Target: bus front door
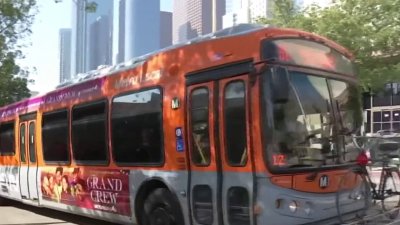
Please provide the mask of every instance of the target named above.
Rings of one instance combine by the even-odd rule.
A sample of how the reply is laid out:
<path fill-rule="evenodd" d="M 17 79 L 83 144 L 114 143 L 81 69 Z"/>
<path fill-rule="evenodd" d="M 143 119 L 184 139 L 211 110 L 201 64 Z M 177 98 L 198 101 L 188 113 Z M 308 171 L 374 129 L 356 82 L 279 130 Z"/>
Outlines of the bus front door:
<path fill-rule="evenodd" d="M 187 101 L 188 111 L 188 140 L 191 161 L 190 190 L 190 202 L 193 224 L 200 225 L 249 225 L 254 224 L 253 211 L 254 169 L 251 154 L 249 116 L 250 118 L 248 74 L 201 83 L 191 84 L 187 89 L 188 96 Z"/>
<path fill-rule="evenodd" d="M 19 146 L 20 146 L 20 181 L 21 195 L 22 199 L 34 201 L 38 200 L 38 186 L 37 180 L 38 166 L 36 156 L 36 147 L 35 124 L 35 120 L 30 120 L 26 121 L 20 122 Z"/>

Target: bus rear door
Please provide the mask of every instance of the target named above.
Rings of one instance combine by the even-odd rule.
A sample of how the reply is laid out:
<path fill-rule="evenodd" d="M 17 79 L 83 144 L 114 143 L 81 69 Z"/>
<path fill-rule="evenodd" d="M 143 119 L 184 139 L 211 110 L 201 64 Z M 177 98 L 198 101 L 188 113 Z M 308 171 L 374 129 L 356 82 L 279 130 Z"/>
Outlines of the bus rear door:
<path fill-rule="evenodd" d="M 200 81 L 196 78 L 192 85 L 189 78 L 187 82 L 188 86 L 187 90 L 188 122 L 188 136 L 191 162 L 190 189 L 190 203 L 193 224 L 200 225 L 247 225 L 254 224 L 253 213 L 254 177 L 254 169 L 251 154 L 249 129 L 249 114 L 248 75 L 232 76 L 232 74 L 224 74 L 218 70 L 205 73 L 214 73 L 222 79 Z M 203 74 L 197 74 L 198 78 Z M 230 72 L 238 70 L 227 70 Z"/>
<path fill-rule="evenodd" d="M 38 186 L 37 179 L 38 169 L 36 149 L 36 138 L 35 134 L 36 126 L 36 122 L 35 120 L 36 114 L 31 114 L 26 116 L 21 116 L 21 120 L 19 125 L 20 129 L 19 140 L 21 162 L 20 169 L 20 181 L 21 195 L 22 199 L 37 201 L 38 199 Z"/>

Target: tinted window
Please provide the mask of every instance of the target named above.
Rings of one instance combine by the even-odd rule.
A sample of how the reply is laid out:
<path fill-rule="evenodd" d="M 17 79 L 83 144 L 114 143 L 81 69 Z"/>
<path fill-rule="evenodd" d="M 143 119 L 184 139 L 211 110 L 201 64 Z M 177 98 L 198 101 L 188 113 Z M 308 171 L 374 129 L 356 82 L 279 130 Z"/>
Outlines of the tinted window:
<path fill-rule="evenodd" d="M 30 123 L 29 124 L 29 150 L 30 162 L 35 163 L 36 161 L 35 144 L 35 124 L 36 123 L 32 122 Z"/>
<path fill-rule="evenodd" d="M 225 87 L 224 100 L 224 114 L 226 139 L 226 149 L 228 161 L 231 165 L 237 165 L 242 166 L 246 164 L 247 160 L 246 122 L 245 97 L 245 87 L 244 82 L 240 81 L 237 81 L 230 83 Z"/>
<path fill-rule="evenodd" d="M 75 160 L 85 163 L 85 162 L 96 163 L 105 163 L 108 159 L 107 155 L 107 151 L 106 130 L 106 103 L 103 101 L 90 104 L 91 105 L 78 106 L 73 109 L 72 116 L 72 137 L 73 155 Z"/>
<path fill-rule="evenodd" d="M 380 111 L 376 111 L 378 112 L 373 112 L 373 121 L 376 122 L 381 122 L 382 120 L 382 112 Z"/>
<path fill-rule="evenodd" d="M 26 125 L 24 124 L 22 124 L 20 128 L 20 154 L 21 162 L 26 162 L 26 154 L 25 147 L 26 149 L 25 140 Z"/>
<path fill-rule="evenodd" d="M 213 215 L 214 211 L 213 210 L 213 206 L 212 189 L 207 185 L 197 185 L 193 187 L 192 195 L 193 193 L 193 205 L 194 217 L 196 221 L 200 224 L 205 225 L 209 225 L 213 224 Z"/>
<path fill-rule="evenodd" d="M 393 110 L 392 115 L 393 121 L 400 121 L 400 111 L 398 110 L 394 111 Z"/>
<path fill-rule="evenodd" d="M 43 115 L 42 124 L 42 136 L 43 150 L 44 160 L 47 162 L 66 162 L 70 161 L 69 155 L 68 144 L 68 114 L 66 110 L 56 112 L 48 113 Z"/>
<path fill-rule="evenodd" d="M 318 68 L 320 69 L 334 71 L 341 73 L 353 75 L 354 73 L 354 66 L 350 59 L 345 56 L 334 49 L 319 43 L 307 40 L 286 38 L 279 40 L 268 40 L 263 43 L 262 50 L 263 59 L 275 60 L 290 64 L 302 66 Z"/>
<path fill-rule="evenodd" d="M 245 225 L 250 224 L 250 208 L 249 206 L 250 200 L 248 191 L 245 188 L 241 187 L 230 187 L 227 194 L 228 202 L 228 216 L 229 224 L 232 225 Z"/>
<path fill-rule="evenodd" d="M 192 149 L 191 147 L 192 155 L 192 160 L 195 164 L 200 165 L 208 165 L 210 162 L 210 149 L 209 126 L 209 120 L 208 122 L 209 114 L 209 94 L 207 88 L 199 88 L 192 91 L 191 97 L 191 112 L 190 118 L 191 120 L 191 124 L 192 136 L 190 137 L 192 141 Z"/>
<path fill-rule="evenodd" d="M 15 153 L 14 144 L 14 122 L 10 122 L 12 123 L 1 123 L 0 126 L 0 155 L 12 155 Z"/>
<path fill-rule="evenodd" d="M 375 133 L 381 130 L 382 130 L 382 126 L 381 125 L 383 124 L 379 123 L 373 123 L 373 133 Z"/>
<path fill-rule="evenodd" d="M 391 112 L 389 111 L 382 111 L 382 122 L 390 122 L 391 120 Z"/>
<path fill-rule="evenodd" d="M 111 123 L 112 129 L 112 147 L 114 160 L 118 163 L 132 163 L 136 164 L 161 163 L 163 154 L 162 147 L 162 95 L 160 89 L 153 89 L 149 90 L 128 94 L 114 98 L 112 105 Z"/>

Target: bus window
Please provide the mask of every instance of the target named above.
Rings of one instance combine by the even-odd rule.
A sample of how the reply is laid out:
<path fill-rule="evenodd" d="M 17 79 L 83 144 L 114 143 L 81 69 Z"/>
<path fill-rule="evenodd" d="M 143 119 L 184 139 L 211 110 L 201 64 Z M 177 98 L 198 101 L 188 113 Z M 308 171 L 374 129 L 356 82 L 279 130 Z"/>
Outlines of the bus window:
<path fill-rule="evenodd" d="M 22 124 L 20 128 L 20 154 L 21 162 L 24 163 L 26 162 L 26 152 L 25 147 L 26 149 L 25 141 L 25 137 L 26 125 L 24 124 Z"/>
<path fill-rule="evenodd" d="M 120 164 L 158 164 L 162 163 L 163 158 L 162 145 L 162 95 L 160 89 L 152 89 L 118 96 L 113 99 L 111 117 L 111 128 L 113 159 Z"/>
<path fill-rule="evenodd" d="M 103 101 L 92 103 L 74 107 L 72 113 L 72 142 L 74 159 L 80 163 L 105 163 L 108 161 L 106 131 L 106 102 Z"/>
<path fill-rule="evenodd" d="M 36 158 L 35 141 L 35 124 L 34 122 L 30 122 L 29 125 L 29 146 L 29 158 L 31 163 L 36 163 Z"/>
<path fill-rule="evenodd" d="M 14 122 L 10 122 L 8 123 L 4 123 L 0 125 L 0 155 L 13 155 L 15 154 L 14 141 Z"/>
<path fill-rule="evenodd" d="M 246 145 L 247 141 L 246 134 L 246 120 L 245 97 L 245 85 L 243 81 L 234 81 L 225 86 L 224 103 L 224 112 L 225 134 L 225 139 L 227 156 L 227 160 L 231 166 L 245 166 L 247 161 L 247 156 Z"/>
<path fill-rule="evenodd" d="M 46 163 L 57 162 L 57 163 L 62 162 L 68 163 L 70 160 L 68 148 L 68 114 L 67 110 L 62 110 L 62 111 L 47 113 L 43 115 L 42 122 L 42 137 L 43 151 L 44 159 Z"/>
<path fill-rule="evenodd" d="M 191 113 L 190 117 L 191 121 L 192 139 L 192 160 L 194 164 L 199 165 L 209 165 L 210 161 L 210 149 L 209 126 L 209 93 L 207 88 L 203 87 L 196 89 L 192 91 L 191 96 Z"/>

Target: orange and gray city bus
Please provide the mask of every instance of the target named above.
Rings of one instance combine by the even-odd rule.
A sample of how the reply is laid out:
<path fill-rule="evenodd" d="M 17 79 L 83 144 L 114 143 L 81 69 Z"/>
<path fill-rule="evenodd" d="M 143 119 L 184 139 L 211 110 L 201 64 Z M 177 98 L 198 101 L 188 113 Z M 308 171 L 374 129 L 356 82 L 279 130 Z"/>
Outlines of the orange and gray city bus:
<path fill-rule="evenodd" d="M 355 157 L 349 135 L 358 130 L 360 115 L 360 102 L 357 90 L 358 82 L 352 62 L 352 55 L 346 49 L 323 37 L 298 30 L 250 25 L 238 25 L 114 66 L 90 72 L 75 81 L 61 85 L 51 92 L 0 108 L 0 196 L 36 206 L 49 208 L 123 224 L 158 225 L 165 224 L 228 225 L 337 223 L 335 199 L 338 183 Z M 342 201 L 341 211 L 353 218 L 364 205 L 358 196 Z"/>

